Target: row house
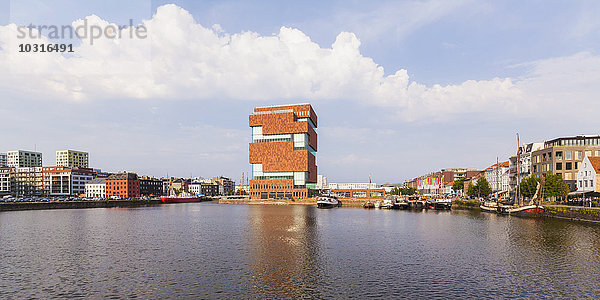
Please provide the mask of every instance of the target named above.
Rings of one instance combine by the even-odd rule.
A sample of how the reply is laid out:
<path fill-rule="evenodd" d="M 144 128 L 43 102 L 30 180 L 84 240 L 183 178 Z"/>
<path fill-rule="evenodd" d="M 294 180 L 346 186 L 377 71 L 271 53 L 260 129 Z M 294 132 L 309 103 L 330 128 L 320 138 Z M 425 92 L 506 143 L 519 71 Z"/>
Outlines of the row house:
<path fill-rule="evenodd" d="M 583 193 L 596 193 L 600 192 L 600 156 L 585 156 L 578 171 L 577 178 L 577 191 Z"/>
<path fill-rule="evenodd" d="M 90 181 L 85 184 L 85 196 L 89 198 L 96 198 L 103 199 L 107 198 L 106 193 L 106 178 L 97 178 Z"/>
<path fill-rule="evenodd" d="M 525 144 L 519 147 L 518 154 L 509 158 L 509 193 L 511 197 L 516 196 L 517 183 L 519 179 L 522 180 L 532 175 L 532 160 L 533 152 L 542 149 L 545 143 L 540 142 L 536 142 L 532 143 Z M 517 168 L 519 169 L 517 173 Z"/>
<path fill-rule="evenodd" d="M 497 192 L 502 195 L 509 193 L 509 161 L 499 163 L 495 164 L 482 171 L 483 175 L 489 183 L 492 193 L 496 193 Z"/>

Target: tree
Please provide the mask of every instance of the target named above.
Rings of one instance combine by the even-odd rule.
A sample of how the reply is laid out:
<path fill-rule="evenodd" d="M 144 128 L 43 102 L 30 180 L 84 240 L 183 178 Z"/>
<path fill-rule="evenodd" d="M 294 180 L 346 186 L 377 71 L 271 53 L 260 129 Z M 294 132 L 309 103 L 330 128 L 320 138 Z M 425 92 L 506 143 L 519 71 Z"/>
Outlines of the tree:
<path fill-rule="evenodd" d="M 400 189 L 401 194 L 404 195 L 412 195 L 416 193 L 416 189 L 411 187 L 407 187 Z"/>
<path fill-rule="evenodd" d="M 521 194 L 523 197 L 532 198 L 535 194 L 537 188 L 537 184 L 541 180 L 533 175 L 528 177 L 521 180 L 520 186 Z"/>
<path fill-rule="evenodd" d="M 477 183 L 474 185 L 470 182 L 467 190 L 467 194 L 472 197 L 481 197 L 485 198 L 486 197 L 491 193 L 491 189 L 489 185 L 489 182 L 483 177 L 479 177 L 481 178 L 477 179 Z"/>
<path fill-rule="evenodd" d="M 567 183 L 565 183 L 561 175 L 555 174 L 557 175 L 547 174 L 545 178 L 544 187 L 544 197 L 546 198 L 550 197 L 565 196 L 569 193 L 569 187 Z"/>
<path fill-rule="evenodd" d="M 464 177 L 455 181 L 452 186 L 452 190 L 454 190 L 456 192 L 463 190 L 464 186 L 464 182 L 465 178 Z"/>

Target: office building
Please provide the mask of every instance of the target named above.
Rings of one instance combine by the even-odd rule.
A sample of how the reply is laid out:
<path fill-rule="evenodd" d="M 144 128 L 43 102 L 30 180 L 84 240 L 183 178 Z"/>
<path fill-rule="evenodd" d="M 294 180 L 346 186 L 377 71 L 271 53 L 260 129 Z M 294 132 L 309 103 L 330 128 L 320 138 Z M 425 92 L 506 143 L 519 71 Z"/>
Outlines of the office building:
<path fill-rule="evenodd" d="M 85 184 L 95 178 L 95 172 L 91 169 L 76 168 L 60 166 L 53 166 L 49 167 L 43 167 L 44 191 L 47 196 L 80 196 L 85 194 Z"/>
<path fill-rule="evenodd" d="M 7 151 L 7 166 L 10 167 L 20 168 L 21 167 L 42 167 L 42 153 L 38 152 L 22 150 Z"/>
<path fill-rule="evenodd" d="M 221 189 L 220 194 L 222 195 L 226 195 L 233 194 L 235 189 L 235 183 L 229 178 L 221 176 L 217 176 L 219 177 L 214 177 L 209 180 L 214 183 L 218 184 L 221 186 L 220 191 Z"/>
<path fill-rule="evenodd" d="M 56 166 L 70 167 L 87 168 L 89 167 L 89 154 L 86 152 L 77 151 L 73 150 L 60 150 L 56 152 Z"/>
<path fill-rule="evenodd" d="M 249 161 L 251 165 L 252 175 L 250 182 L 250 198 L 255 199 L 303 198 L 312 197 L 316 194 L 317 170 L 316 160 L 317 142 L 317 116 L 310 104 L 272 106 L 255 108 L 253 113 L 249 117 L 249 125 L 251 129 L 251 142 L 249 146 Z"/>
<path fill-rule="evenodd" d="M 585 156 L 600 156 L 600 136 L 596 135 L 583 135 L 579 136 L 558 138 L 544 142 L 544 148 L 532 152 L 532 174 L 539 177 L 548 174 L 559 174 L 569 186 L 572 191 L 577 190 L 577 173 L 582 162 Z"/>

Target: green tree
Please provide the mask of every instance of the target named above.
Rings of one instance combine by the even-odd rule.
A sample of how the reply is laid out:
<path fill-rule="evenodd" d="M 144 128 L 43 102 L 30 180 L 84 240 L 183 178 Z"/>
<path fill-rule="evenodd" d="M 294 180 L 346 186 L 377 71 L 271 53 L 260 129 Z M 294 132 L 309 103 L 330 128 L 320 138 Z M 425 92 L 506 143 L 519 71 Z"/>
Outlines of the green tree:
<path fill-rule="evenodd" d="M 464 182 L 465 178 L 464 177 L 455 181 L 452 186 L 452 190 L 454 190 L 456 192 L 463 190 L 464 186 Z"/>
<path fill-rule="evenodd" d="M 545 178 L 544 185 L 544 198 L 552 197 L 565 196 L 569 193 L 569 186 L 563 180 L 561 175 L 555 174 L 557 175 L 547 174 Z"/>
<path fill-rule="evenodd" d="M 412 195 L 416 193 L 416 189 L 411 187 L 407 187 L 400 189 L 401 194 L 404 195 Z"/>
<path fill-rule="evenodd" d="M 489 183 L 484 177 L 480 177 L 477 181 L 475 185 L 471 184 L 470 182 L 467 190 L 467 194 L 472 197 L 481 197 L 485 198 L 486 197 L 491 193 L 491 189 L 489 185 Z"/>
<path fill-rule="evenodd" d="M 528 177 L 521 180 L 520 186 L 521 194 L 523 197 L 532 198 L 534 195 L 536 191 L 538 182 L 541 180 L 533 175 Z"/>

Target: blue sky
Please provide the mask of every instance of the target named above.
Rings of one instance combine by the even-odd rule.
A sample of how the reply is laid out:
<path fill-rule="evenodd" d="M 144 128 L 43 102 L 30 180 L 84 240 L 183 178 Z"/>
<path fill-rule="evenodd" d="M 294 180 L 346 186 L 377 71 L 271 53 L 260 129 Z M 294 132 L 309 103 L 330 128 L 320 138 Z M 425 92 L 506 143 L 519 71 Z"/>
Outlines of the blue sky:
<path fill-rule="evenodd" d="M 242 172 L 248 172 L 247 147 L 249 140 L 248 115 L 254 106 L 310 102 L 319 116 L 318 168 L 333 182 L 365 182 L 371 172 L 376 183 L 397 182 L 442 168 L 455 167 L 486 168 L 498 157 L 505 161 L 516 149 L 515 133 L 519 132 L 524 142 L 541 141 L 564 135 L 597 134 L 600 84 L 600 20 L 600 3 L 593 1 L 283 1 L 127 1 L 0 1 L 0 110 L 7 128 L 0 138 L 0 151 L 36 148 L 44 153 L 44 164 L 54 164 L 54 150 L 69 148 L 89 151 L 92 166 L 109 171 L 129 170 L 148 175 L 205 176 L 224 175 L 239 180 Z M 101 41 L 91 46 L 77 40 L 75 57 L 33 54 L 19 56 L 11 52 L 12 24 L 68 24 L 91 15 L 89 22 L 127 24 L 130 18 L 151 28 L 149 40 L 126 42 Z"/>

